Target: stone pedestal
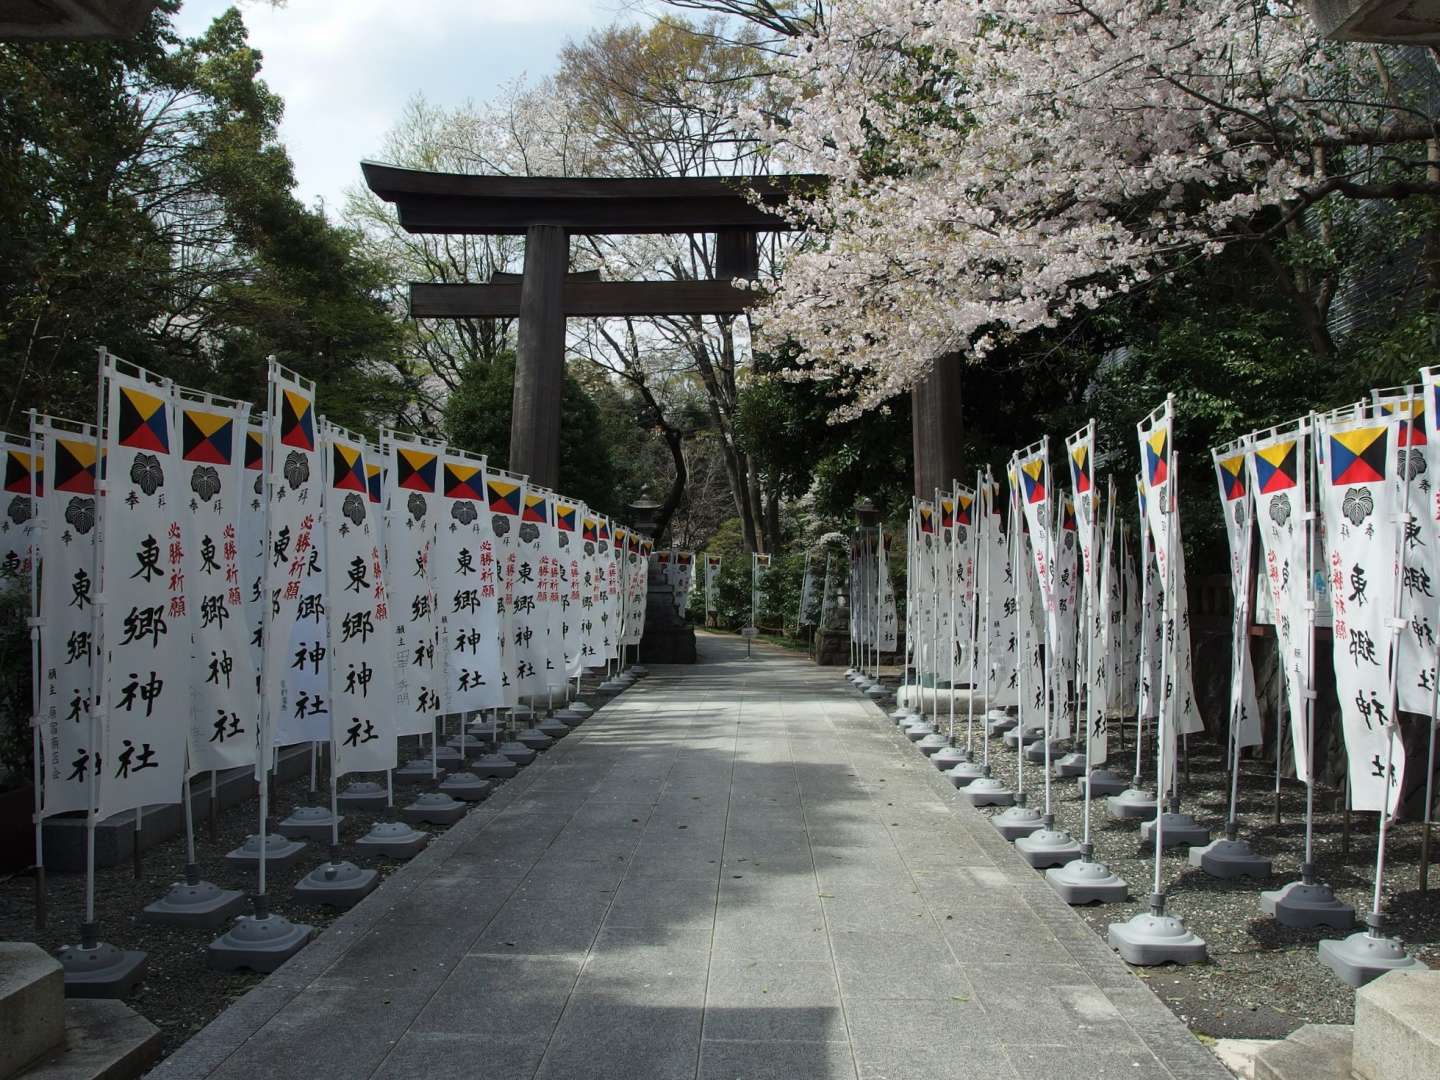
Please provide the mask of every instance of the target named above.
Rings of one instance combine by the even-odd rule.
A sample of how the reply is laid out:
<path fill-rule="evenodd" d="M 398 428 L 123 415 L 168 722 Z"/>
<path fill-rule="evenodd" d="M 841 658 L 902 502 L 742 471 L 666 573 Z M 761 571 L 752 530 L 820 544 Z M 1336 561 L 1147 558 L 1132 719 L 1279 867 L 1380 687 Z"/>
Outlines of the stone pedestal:
<path fill-rule="evenodd" d="M 696 662 L 696 647 L 694 630 L 676 608 L 676 594 L 673 586 L 661 576 L 656 566 L 652 564 L 649 571 L 644 632 L 639 647 L 640 658 L 647 664 L 692 664 Z"/>

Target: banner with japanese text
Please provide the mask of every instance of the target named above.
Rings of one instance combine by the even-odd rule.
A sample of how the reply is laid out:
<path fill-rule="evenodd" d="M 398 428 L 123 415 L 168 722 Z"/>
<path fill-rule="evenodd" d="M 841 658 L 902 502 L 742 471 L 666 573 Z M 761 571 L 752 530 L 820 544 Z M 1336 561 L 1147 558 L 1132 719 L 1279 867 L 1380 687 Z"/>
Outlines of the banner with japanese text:
<path fill-rule="evenodd" d="M 1318 508 L 1322 516 L 1328 577 L 1334 614 L 1333 655 L 1337 693 L 1347 754 L 1351 807 L 1361 811 L 1395 810 L 1403 787 L 1405 762 L 1403 744 L 1399 738 L 1391 666 L 1394 661 L 1390 625 L 1398 609 L 1401 491 L 1396 483 L 1398 414 L 1368 418 L 1320 417 L 1317 422 Z"/>
<path fill-rule="evenodd" d="M 443 661 L 443 712 L 462 713 L 505 706 L 503 637 L 504 625 L 501 615 L 501 557 L 487 501 L 485 459 L 447 448 L 441 460 L 441 512 L 437 518 L 437 536 L 434 575 L 439 616 L 439 638 Z"/>
<path fill-rule="evenodd" d="M 262 734 L 261 763 L 269 762 L 269 747 L 330 740 L 331 727 L 328 617 L 326 609 L 321 516 L 324 499 L 313 386 L 272 362 L 269 377 L 268 429 L 265 438 L 268 503 L 265 592 L 269 605 L 263 668 L 265 730 Z"/>
<path fill-rule="evenodd" d="M 1249 628 L 1251 581 L 1251 555 L 1254 531 L 1254 511 L 1249 495 L 1247 467 L 1248 439 L 1212 450 L 1228 545 L 1233 606 L 1229 730 L 1239 747 L 1259 745 L 1262 741 L 1261 721 L 1255 693 L 1253 665 L 1250 657 Z"/>
<path fill-rule="evenodd" d="M 1098 502 L 1094 467 L 1095 455 L 1095 423 L 1091 423 L 1066 438 L 1066 449 L 1080 570 L 1080 586 L 1083 590 L 1086 633 L 1085 661 L 1077 689 L 1086 704 L 1084 721 L 1088 750 L 1092 763 L 1105 761 L 1108 753 L 1107 726 L 1107 700 L 1102 669 L 1110 657 L 1109 582 L 1100 580 L 1106 575 L 1098 567 L 1101 543 L 1097 510 Z"/>
<path fill-rule="evenodd" d="M 876 529 L 877 543 L 876 547 L 877 577 L 877 634 L 876 647 L 881 653 L 895 652 L 898 647 L 899 627 L 895 593 L 889 566 L 889 545 L 882 526 Z"/>
<path fill-rule="evenodd" d="M 258 675 L 252 643 L 253 633 L 247 608 L 239 521 L 246 516 L 248 497 L 244 459 L 250 404 L 179 390 L 176 395 L 175 416 L 181 442 L 179 476 L 188 495 L 185 515 L 181 515 L 186 597 L 193 654 L 192 708 L 189 721 L 189 767 L 192 772 L 225 769 L 255 764 L 260 716 Z"/>
<path fill-rule="evenodd" d="M 3 478 L 3 487 L 0 491 L 0 575 L 0 589 L 19 581 L 28 590 L 30 577 L 32 553 L 32 526 L 36 518 L 40 479 L 43 475 L 43 462 L 28 436 L 10 435 L 0 431 L 0 474 Z"/>
<path fill-rule="evenodd" d="M 715 594 L 722 564 L 722 556 L 714 555 L 705 555 L 705 607 L 707 618 L 715 613 Z"/>
<path fill-rule="evenodd" d="M 396 716 L 397 735 L 431 734 L 442 708 L 441 677 L 437 660 L 440 653 L 440 620 L 435 572 L 437 537 L 443 499 L 439 490 L 444 443 L 383 430 L 381 447 L 387 463 L 385 480 L 387 576 L 397 669 L 397 694 L 403 702 Z"/>
<path fill-rule="evenodd" d="M 578 678 L 583 672 L 586 659 L 584 622 L 587 617 L 590 586 L 587 555 L 582 542 L 582 524 L 588 513 L 585 505 L 558 496 L 555 505 L 556 545 L 559 572 L 560 622 L 564 674 L 569 678 Z"/>
<path fill-rule="evenodd" d="M 98 744 L 92 727 L 95 651 L 95 602 L 100 590 L 95 578 L 97 561 L 97 439 L 94 427 L 40 417 L 35 424 L 36 451 L 44 458 L 43 496 L 39 503 L 39 550 L 43 574 L 40 609 L 43 680 L 40 718 L 44 764 L 42 813 L 46 815 L 87 810 L 91 804 L 92 770 L 98 766 Z"/>
<path fill-rule="evenodd" d="M 514 625 L 514 602 L 517 584 L 519 537 L 522 508 L 526 484 L 525 479 L 487 466 L 485 472 L 485 491 L 495 552 L 499 598 L 500 664 L 497 668 L 504 705 L 510 707 L 518 704 L 522 688 L 516 677 L 518 666 L 511 637 Z M 529 680 L 525 692 L 532 693 L 533 680 Z"/>
<path fill-rule="evenodd" d="M 334 775 L 384 771 L 396 766 L 395 716 L 407 703 L 398 696 L 395 683 L 395 642 L 384 570 L 378 499 L 372 503 L 364 440 L 334 425 L 322 421 L 320 434 L 325 502 L 323 537 L 330 634 L 330 689 Z"/>
<path fill-rule="evenodd" d="M 191 712 L 191 654 L 186 581 L 186 546 L 181 522 L 186 496 L 172 422 L 172 392 L 168 384 L 105 353 L 101 370 L 105 405 L 107 469 L 102 485 L 100 528 L 103 608 L 100 634 L 105 657 L 102 667 L 103 767 L 98 793 L 98 812 L 102 818 L 140 806 L 179 802 L 185 775 L 185 752 Z"/>

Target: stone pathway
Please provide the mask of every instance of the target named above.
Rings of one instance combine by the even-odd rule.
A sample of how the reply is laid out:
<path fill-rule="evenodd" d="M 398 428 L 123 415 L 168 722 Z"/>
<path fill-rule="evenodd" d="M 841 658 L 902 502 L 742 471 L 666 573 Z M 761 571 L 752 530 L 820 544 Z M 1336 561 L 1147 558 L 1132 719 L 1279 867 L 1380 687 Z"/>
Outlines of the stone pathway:
<path fill-rule="evenodd" d="M 879 713 L 830 670 L 758 645 L 751 661 L 734 640 L 702 635 L 700 665 L 659 669 L 593 717 L 161 1065 L 152 1076 L 240 1080 L 330 1077 L 699 1080 L 924 1080 L 952 1078 L 1223 1080 L 1228 1074 L 1163 1005 Z"/>

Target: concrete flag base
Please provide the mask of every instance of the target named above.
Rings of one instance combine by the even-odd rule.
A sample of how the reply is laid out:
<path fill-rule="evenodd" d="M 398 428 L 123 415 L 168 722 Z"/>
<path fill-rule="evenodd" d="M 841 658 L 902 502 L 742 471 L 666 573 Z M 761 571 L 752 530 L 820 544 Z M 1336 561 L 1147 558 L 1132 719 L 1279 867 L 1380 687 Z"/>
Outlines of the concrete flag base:
<path fill-rule="evenodd" d="M 1157 804 L 1154 793 L 1137 788 L 1127 788 L 1119 794 L 1106 799 L 1107 815 L 1114 820 L 1151 820 L 1157 812 Z"/>
<path fill-rule="evenodd" d="M 467 805 L 442 792 L 428 792 L 419 795 L 413 803 L 401 809 L 400 815 L 403 820 L 412 824 L 427 823 L 447 826 L 456 823 L 467 813 Z"/>
<path fill-rule="evenodd" d="M 294 888 L 294 897 L 298 902 L 314 905 L 324 905 L 344 910 L 352 907 L 376 888 L 379 883 L 378 873 L 375 869 L 362 868 L 348 861 L 327 861 L 302 879 Z"/>
<path fill-rule="evenodd" d="M 966 788 L 985 775 L 983 766 L 973 762 L 963 761 L 946 771 L 945 775 L 956 788 Z"/>
<path fill-rule="evenodd" d="M 986 734 L 992 737 L 1005 734 L 1015 728 L 1018 724 L 1018 717 L 1007 714 L 996 715 L 993 711 L 986 717 Z"/>
<path fill-rule="evenodd" d="M 378 822 L 371 828 L 370 832 L 356 841 L 356 846 L 364 851 L 400 860 L 410 859 L 424 849 L 429 839 L 428 834 L 419 831 L 404 822 Z"/>
<path fill-rule="evenodd" d="M 552 719 L 561 723 L 568 729 L 573 729 L 583 723 L 587 715 L 576 711 L 572 708 L 567 707 L 558 710 L 554 713 Z"/>
<path fill-rule="evenodd" d="M 1166 811 L 1161 817 L 1160 824 L 1162 828 L 1161 844 L 1164 849 L 1209 843 L 1211 835 L 1209 829 L 1199 826 L 1190 814 Z M 1141 826 L 1141 840 L 1145 843 L 1153 843 L 1157 821 L 1149 820 Z"/>
<path fill-rule="evenodd" d="M 1005 745 L 1013 749 L 1021 745 L 1027 746 L 1044 738 L 1045 730 L 1042 725 L 1030 725 L 1023 728 L 1013 727 L 1003 733 L 1003 741 Z"/>
<path fill-rule="evenodd" d="M 448 771 L 462 767 L 465 762 L 460 750 L 447 744 L 437 747 L 434 755 L 437 764 L 443 770 Z M 467 742 L 467 749 L 473 744 Z"/>
<path fill-rule="evenodd" d="M 1318 951 L 1320 960 L 1349 986 L 1358 988 L 1391 971 L 1413 971 L 1428 970 L 1428 966 L 1407 954 L 1399 940 L 1384 935 L 1380 928 L 1373 926 L 1342 939 L 1326 939 L 1319 942 Z"/>
<path fill-rule="evenodd" d="M 628 670 L 636 679 L 645 677 L 650 674 L 650 670 L 642 664 L 637 663 L 632 665 Z"/>
<path fill-rule="evenodd" d="M 918 749 L 928 757 L 948 748 L 948 738 L 938 733 L 933 732 L 922 737 L 916 744 Z"/>
<path fill-rule="evenodd" d="M 451 774 L 438 788 L 438 792 L 463 802 L 481 802 L 488 796 L 493 784 L 470 771 L 462 771 Z"/>
<path fill-rule="evenodd" d="M 1042 766 L 1046 759 L 1046 749 L 1045 740 L 1041 739 L 1030 743 L 1024 751 L 1027 762 Z M 1049 746 L 1049 754 L 1052 764 L 1062 759 L 1062 740 L 1052 739 Z M 1081 770 L 1083 772 L 1083 755 L 1070 755 L 1079 757 Z"/>
<path fill-rule="evenodd" d="M 1052 761 L 1052 775 L 1056 778 L 1063 778 L 1078 777 L 1084 775 L 1086 762 L 1084 753 L 1070 753 Z"/>
<path fill-rule="evenodd" d="M 279 870 L 287 868 L 297 861 L 307 845 L 303 842 L 291 840 L 278 833 L 271 832 L 266 835 L 265 855 L 267 866 Z M 241 846 L 226 854 L 225 860 L 233 866 L 253 871 L 257 869 L 261 850 L 258 834 L 251 834 Z"/>
<path fill-rule="evenodd" d="M 1010 807 L 1015 799 L 1015 793 L 1002 781 L 994 777 L 982 775 L 968 784 L 965 789 L 965 797 L 974 807 L 989 806 Z"/>
<path fill-rule="evenodd" d="M 480 756 L 470 763 L 469 771 L 482 778 L 491 779 L 508 779 L 518 774 L 519 766 L 510 758 L 498 753 L 491 753 Z"/>
<path fill-rule="evenodd" d="M 207 950 L 207 962 L 211 970 L 227 972 L 246 969 L 262 973 L 272 972 L 302 948 L 314 936 L 314 928 L 306 924 L 294 923 L 279 914 L 262 915 L 238 918 L 229 931 L 211 943 Z"/>
<path fill-rule="evenodd" d="M 432 770 L 432 760 L 428 757 L 417 757 L 411 759 L 403 766 L 395 770 L 392 774 L 393 781 L 403 785 L 427 783 L 433 779 L 437 781 L 444 778 L 449 770 L 443 767 Z"/>
<path fill-rule="evenodd" d="M 524 704 L 518 704 L 509 709 L 509 717 L 518 725 L 528 725 L 533 722 L 534 716 L 534 710 L 530 705 Z"/>
<path fill-rule="evenodd" d="M 577 698 L 569 703 L 568 709 L 584 717 L 588 717 L 593 714 L 593 707 L 583 700 Z"/>
<path fill-rule="evenodd" d="M 1154 966 L 1166 963 L 1185 965 L 1205 961 L 1208 953 L 1205 941 L 1186 929 L 1182 919 L 1152 911 L 1138 914 L 1126 922 L 1110 924 L 1108 934 L 1109 943 L 1128 963 L 1138 966 Z"/>
<path fill-rule="evenodd" d="M 386 788 L 383 784 L 373 781 L 358 781 L 348 784 L 346 789 L 337 795 L 338 805 L 343 809 L 366 811 L 379 811 L 385 809 L 387 802 Z"/>
<path fill-rule="evenodd" d="M 1276 890 L 1262 891 L 1260 905 L 1262 912 L 1273 917 L 1283 926 L 1300 929 L 1323 926 L 1346 931 L 1355 925 L 1355 909 L 1337 899 L 1329 886 L 1319 882 L 1301 880 L 1289 883 Z"/>
<path fill-rule="evenodd" d="M 1272 864 L 1270 860 L 1254 853 L 1249 843 L 1243 840 L 1231 838 L 1222 838 L 1202 846 L 1191 846 L 1189 853 L 1189 865 L 1200 868 L 1206 875 L 1219 879 L 1234 879 L 1242 877 L 1264 878 L 1270 876 Z"/>
<path fill-rule="evenodd" d="M 1041 828 L 1015 840 L 1015 848 L 1030 866 L 1037 869 L 1061 867 L 1081 857 L 1081 847 L 1067 831 L 1054 829 L 1052 820 Z"/>
<path fill-rule="evenodd" d="M 1045 874 L 1046 881 L 1066 903 L 1073 906 L 1097 902 L 1102 903 L 1124 902 L 1128 895 L 1128 885 L 1104 864 L 1083 855 L 1079 858 L 1062 866 L 1048 869 Z"/>
<path fill-rule="evenodd" d="M 918 713 L 907 706 L 901 706 L 889 714 L 891 720 L 898 726 L 906 726 L 915 719 L 918 718 Z"/>
<path fill-rule="evenodd" d="M 66 997 L 120 999 L 130 996 L 144 978 L 148 955 L 142 951 L 123 950 L 109 943 L 97 941 L 82 941 L 80 945 L 64 946 L 55 955 L 63 970 L 64 992 Z"/>
<path fill-rule="evenodd" d="M 944 746 L 929 756 L 932 764 L 941 771 L 946 771 L 961 763 L 969 760 L 968 754 L 959 748 L 952 746 Z"/>
<path fill-rule="evenodd" d="M 924 720 L 917 720 L 903 730 L 906 736 L 911 742 L 919 742 L 928 735 L 935 733 L 936 729 L 932 722 Z"/>
<path fill-rule="evenodd" d="M 1015 795 L 1014 804 L 991 819 L 991 823 L 1006 840 L 1013 842 L 1022 836 L 1026 836 L 1043 829 L 1043 818 L 1039 811 L 1026 805 L 1023 795 Z M 971 792 L 975 788 L 972 783 Z"/>
<path fill-rule="evenodd" d="M 537 722 L 532 730 L 536 730 L 548 737 L 553 741 L 557 741 L 570 733 L 570 726 L 563 721 L 552 717 Z"/>
<path fill-rule="evenodd" d="M 164 897 L 142 909 L 142 921 L 155 925 L 181 926 L 213 929 L 225 925 L 245 907 L 245 896 L 238 891 L 221 889 L 218 885 L 200 879 L 198 867 L 187 864 L 185 880 L 174 883 Z"/>
<path fill-rule="evenodd" d="M 1102 767 L 1093 769 L 1088 777 L 1079 780 L 1082 794 L 1088 785 L 1092 799 L 1117 795 L 1126 790 L 1129 785 L 1129 780 L 1121 777 L 1108 769 Z"/>
<path fill-rule="evenodd" d="M 303 806 L 297 808 L 287 817 L 278 823 L 277 831 L 286 838 L 328 842 L 332 834 L 332 828 L 344 820 L 343 814 L 337 821 L 328 806 Z"/>
<path fill-rule="evenodd" d="M 865 689 L 865 695 L 872 700 L 877 701 L 882 701 L 891 697 L 892 693 L 890 689 L 880 682 L 875 682 Z"/>
<path fill-rule="evenodd" d="M 529 727 L 518 732 L 515 736 L 515 741 L 534 751 L 538 752 L 546 750 L 553 746 L 556 740 L 535 727 Z"/>
<path fill-rule="evenodd" d="M 538 751 L 518 741 L 507 741 L 499 744 L 497 749 L 499 754 L 507 758 L 518 766 L 526 766 L 535 760 Z"/>

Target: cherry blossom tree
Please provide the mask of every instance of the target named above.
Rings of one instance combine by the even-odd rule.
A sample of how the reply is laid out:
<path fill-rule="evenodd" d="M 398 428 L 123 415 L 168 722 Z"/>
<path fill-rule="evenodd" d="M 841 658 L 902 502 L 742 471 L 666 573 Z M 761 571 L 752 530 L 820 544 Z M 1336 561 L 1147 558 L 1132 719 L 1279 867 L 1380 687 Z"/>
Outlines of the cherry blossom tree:
<path fill-rule="evenodd" d="M 834 380 L 856 395 L 836 415 L 852 415 L 874 408 L 924 377 L 936 357 L 955 351 L 976 361 L 1017 336 L 1049 328 L 1232 244 L 1252 245 L 1260 285 L 1289 295 L 1310 345 L 1321 357 L 1335 353 L 1325 318 L 1344 274 L 1342 241 L 1368 207 L 1383 203 L 1432 240 L 1440 171 L 1432 72 L 1401 71 L 1400 53 L 1320 40 L 1301 5 L 1285 0 L 1157 0 L 850 0 L 831 5 L 823 20 L 778 58 L 771 88 L 788 106 L 747 120 L 791 169 L 828 175 L 829 186 L 794 201 L 788 210 L 809 225 L 809 242 L 791 253 L 760 327 L 763 335 L 804 345 L 803 376 Z M 1423 262 L 1433 295 L 1440 282 L 1438 244 L 1428 242 Z"/>

